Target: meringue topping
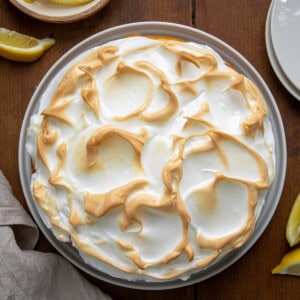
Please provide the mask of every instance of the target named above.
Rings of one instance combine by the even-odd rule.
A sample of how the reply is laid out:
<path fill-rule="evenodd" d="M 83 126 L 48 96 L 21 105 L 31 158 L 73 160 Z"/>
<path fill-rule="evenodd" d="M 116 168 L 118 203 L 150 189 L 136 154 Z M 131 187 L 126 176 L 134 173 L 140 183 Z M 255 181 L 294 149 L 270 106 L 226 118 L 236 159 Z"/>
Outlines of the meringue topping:
<path fill-rule="evenodd" d="M 263 97 L 254 83 L 225 63 L 217 53 L 207 46 L 177 40 L 150 38 L 135 36 L 114 41 L 91 50 L 73 61 L 68 70 L 63 69 L 50 85 L 42 99 L 38 113 L 32 117 L 26 146 L 34 164 L 34 173 L 32 177 L 32 193 L 40 208 L 42 218 L 59 240 L 70 242 L 77 248 L 85 262 L 114 276 L 130 279 L 165 280 L 177 277 L 186 279 L 188 274 L 207 267 L 230 251 L 241 246 L 250 238 L 259 215 L 258 204 L 263 205 L 266 191 L 274 179 L 274 141 L 267 110 Z"/>

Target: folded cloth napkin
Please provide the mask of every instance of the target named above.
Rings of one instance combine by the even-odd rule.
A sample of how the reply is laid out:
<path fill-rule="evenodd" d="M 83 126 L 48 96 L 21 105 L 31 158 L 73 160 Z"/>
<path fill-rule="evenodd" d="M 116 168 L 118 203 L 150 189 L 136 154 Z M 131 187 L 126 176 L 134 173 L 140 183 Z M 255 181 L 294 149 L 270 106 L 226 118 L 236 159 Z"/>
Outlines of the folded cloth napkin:
<path fill-rule="evenodd" d="M 8 182 L 0 170 L 0 299 L 36 299 L 40 300 L 47 299 L 62 299 L 66 300 L 71 299 L 112 299 L 97 288 L 91 284 L 69 263 L 61 256 L 51 253 L 42 253 L 37 251 L 33 251 L 39 236 L 38 229 L 31 219 L 13 195 L 11 188 Z"/>

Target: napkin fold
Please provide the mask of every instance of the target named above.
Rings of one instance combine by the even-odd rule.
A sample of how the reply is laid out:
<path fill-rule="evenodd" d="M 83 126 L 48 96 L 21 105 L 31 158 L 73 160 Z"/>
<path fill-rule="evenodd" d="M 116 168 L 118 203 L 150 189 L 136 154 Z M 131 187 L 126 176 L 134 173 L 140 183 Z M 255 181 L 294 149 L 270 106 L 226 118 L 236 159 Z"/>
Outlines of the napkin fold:
<path fill-rule="evenodd" d="M 107 300 L 112 299 L 97 288 L 91 284 L 67 261 L 62 257 L 56 254 L 50 253 L 43 253 L 33 250 L 38 240 L 39 234 L 38 229 L 24 209 L 13 195 L 10 185 L 3 174 L 0 169 L 0 299 L 35 299 L 40 300 L 47 299 L 62 299 L 66 300 L 85 299 L 99 299 Z"/>

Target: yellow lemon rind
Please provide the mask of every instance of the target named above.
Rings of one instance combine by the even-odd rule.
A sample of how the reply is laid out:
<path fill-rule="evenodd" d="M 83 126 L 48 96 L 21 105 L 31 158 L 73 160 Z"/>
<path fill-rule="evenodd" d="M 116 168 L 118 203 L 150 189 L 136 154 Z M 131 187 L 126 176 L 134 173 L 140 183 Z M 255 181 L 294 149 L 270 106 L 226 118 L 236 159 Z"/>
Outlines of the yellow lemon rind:
<path fill-rule="evenodd" d="M 300 276 L 300 248 L 293 250 L 285 255 L 282 259 L 279 265 L 277 266 L 272 270 L 272 274 L 284 274 Z"/>
<path fill-rule="evenodd" d="M 46 39 L 39 40 L 37 45 L 33 47 L 29 48 L 25 48 L 15 47 L 10 45 L 0 44 L 0 56 L 14 61 L 25 62 L 31 62 L 36 60 L 48 49 L 55 44 L 55 40 L 50 38 L 44 38 Z"/>
<path fill-rule="evenodd" d="M 299 193 L 295 201 L 291 210 L 286 228 L 286 238 L 291 247 L 299 243 L 300 241 L 300 193 Z"/>

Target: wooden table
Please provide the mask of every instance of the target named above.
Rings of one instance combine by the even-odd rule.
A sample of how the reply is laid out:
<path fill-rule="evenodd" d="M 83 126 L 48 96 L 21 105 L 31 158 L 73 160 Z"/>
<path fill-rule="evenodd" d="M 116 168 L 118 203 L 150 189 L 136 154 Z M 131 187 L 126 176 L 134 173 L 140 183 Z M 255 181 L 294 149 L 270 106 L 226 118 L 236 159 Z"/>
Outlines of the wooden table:
<path fill-rule="evenodd" d="M 23 116 L 35 88 L 52 64 L 74 45 L 94 33 L 113 26 L 136 21 L 155 20 L 175 22 L 199 28 L 220 38 L 235 48 L 251 62 L 268 84 L 277 102 L 285 126 L 288 150 L 288 160 L 286 180 L 280 203 L 270 224 L 260 239 L 244 257 L 219 275 L 198 284 L 180 289 L 163 291 L 140 291 L 114 286 L 92 278 L 84 274 L 93 283 L 116 299 L 256 299 L 300 299 L 300 278 L 288 276 L 271 276 L 271 270 L 289 250 L 285 237 L 285 228 L 291 206 L 300 188 L 299 164 L 300 154 L 300 102 L 293 98 L 284 88 L 275 75 L 268 60 L 265 44 L 265 21 L 270 1 L 252 0 L 137 0 L 112 0 L 104 9 L 88 19 L 75 23 L 63 25 L 44 23 L 30 18 L 19 11 L 7 1 L 0 1 L 0 27 L 5 27 L 41 38 L 51 36 L 55 38 L 58 43 L 39 60 L 28 64 L 16 63 L 0 58 L 0 167 L 12 185 L 15 194 L 22 204 L 26 206 L 19 179 L 17 154 L 19 134 Z M 47 252 L 56 252 L 42 235 L 36 249 Z"/>

